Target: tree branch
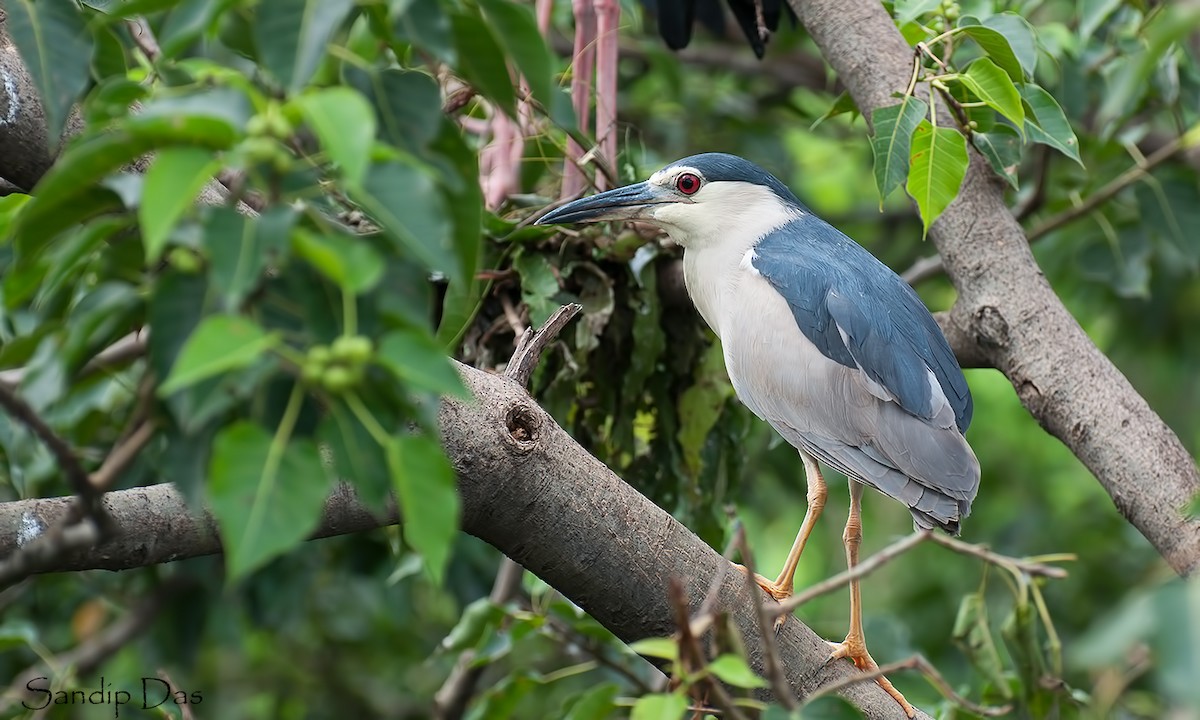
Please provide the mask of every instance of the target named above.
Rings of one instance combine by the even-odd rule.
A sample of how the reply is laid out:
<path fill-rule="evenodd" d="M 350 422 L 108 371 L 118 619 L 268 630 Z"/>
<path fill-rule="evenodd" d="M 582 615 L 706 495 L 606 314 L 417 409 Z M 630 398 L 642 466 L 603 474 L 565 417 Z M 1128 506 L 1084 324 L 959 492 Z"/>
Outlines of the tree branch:
<path fill-rule="evenodd" d="M 989 363 L 1006 374 L 1024 405 L 1046 430 L 1066 444 L 1099 480 L 1120 512 L 1145 536 L 1176 571 L 1184 575 L 1200 568 L 1200 519 L 1188 519 L 1184 510 L 1200 489 L 1200 472 L 1180 441 L 1108 359 L 1094 345 L 1059 300 L 1036 264 L 1024 233 L 1005 205 L 1001 183 L 981 156 L 971 150 L 971 163 L 959 197 L 932 227 L 932 237 L 960 296 L 945 325 L 953 336 L 974 341 Z M 791 0 L 793 8 L 866 117 L 877 108 L 895 104 L 892 94 L 907 84 L 912 52 L 883 6 L 874 0 Z M 977 422 L 988 423 L 986 415 L 980 412 Z"/>
<path fill-rule="evenodd" d="M 670 577 L 684 582 L 692 612 L 698 609 L 715 574 L 725 573 L 713 609 L 728 613 L 746 641 L 749 660 L 756 672 L 764 673 L 764 651 L 759 637 L 757 604 L 740 573 L 730 571 L 728 561 L 590 455 L 529 398 L 524 389 L 505 378 L 460 365 L 460 371 L 475 397 L 473 401 L 444 400 L 439 414 L 442 442 L 458 474 L 464 530 L 490 543 L 560 591 L 624 641 L 673 635 L 675 626 L 666 588 Z M 121 533 L 94 549 L 64 554 L 42 570 L 128 569 L 221 551 L 216 525 L 210 517 L 191 514 L 181 494 L 167 484 L 107 493 L 103 500 Z M 847 663 L 825 664 L 829 646 L 798 619 L 788 617 L 775 635 L 790 690 L 801 697 L 828 683 L 859 672 Z M 344 486 L 329 499 L 315 538 L 357 532 L 397 522 L 396 516 L 376 518 Z M 23 517 L 36 518 L 47 526 L 65 514 L 69 497 L 0 503 L 0 556 L 13 552 Z M 902 709 L 873 682 L 844 688 L 841 692 L 870 718 L 904 718 Z"/>

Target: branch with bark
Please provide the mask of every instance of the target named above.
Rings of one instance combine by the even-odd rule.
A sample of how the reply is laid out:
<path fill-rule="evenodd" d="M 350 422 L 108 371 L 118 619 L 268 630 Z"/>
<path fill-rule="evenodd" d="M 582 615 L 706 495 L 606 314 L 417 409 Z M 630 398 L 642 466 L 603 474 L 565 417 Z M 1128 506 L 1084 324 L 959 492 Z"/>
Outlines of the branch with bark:
<path fill-rule="evenodd" d="M 519 385 L 507 378 L 462 366 L 458 367 L 475 400 L 444 400 L 439 415 L 441 439 L 458 475 L 464 530 L 486 541 L 563 593 L 626 642 L 675 633 L 673 610 L 667 590 L 671 577 L 682 582 L 692 613 L 699 609 L 716 574 L 724 574 L 712 609 L 727 612 L 745 638 L 749 662 L 758 673 L 766 672 L 757 599 L 750 594 L 743 576 L 729 567 L 728 561 L 663 510 L 621 480 L 573 440 Z M 99 569 L 122 570 L 221 552 L 216 524 L 209 516 L 190 513 L 182 495 L 169 484 L 107 492 L 102 501 L 117 527 L 112 539 L 94 548 L 64 554 L 42 572 Z M 826 663 L 829 646 L 797 618 L 789 617 L 774 635 L 788 686 L 800 698 L 826 685 L 859 675 L 849 662 Z M 0 556 L 14 552 L 20 526 L 34 519 L 48 528 L 61 520 L 72 502 L 70 497 L 0 503 Z M 359 532 L 398 522 L 398 516 L 377 517 L 359 503 L 350 489 L 342 486 L 329 498 L 315 538 Z M 839 691 L 871 718 L 904 718 L 901 708 L 873 683 L 857 683 Z"/>
<path fill-rule="evenodd" d="M 1186 507 L 1200 491 L 1200 471 L 1179 440 L 1106 356 L 1094 345 L 1055 294 L 1034 260 L 1026 235 L 1005 204 L 1002 183 L 975 150 L 960 195 L 933 226 L 931 233 L 959 299 L 942 324 L 957 354 L 981 360 L 1007 375 L 1023 404 L 1046 430 L 1066 444 L 1102 484 L 1123 516 L 1139 530 L 1178 573 L 1188 574 L 1200 568 L 1200 519 L 1186 517 Z M 792 7 L 866 118 L 877 108 L 895 104 L 893 93 L 907 87 L 913 53 L 883 6 L 875 0 L 791 0 Z M 987 423 L 986 410 L 975 422 Z"/>

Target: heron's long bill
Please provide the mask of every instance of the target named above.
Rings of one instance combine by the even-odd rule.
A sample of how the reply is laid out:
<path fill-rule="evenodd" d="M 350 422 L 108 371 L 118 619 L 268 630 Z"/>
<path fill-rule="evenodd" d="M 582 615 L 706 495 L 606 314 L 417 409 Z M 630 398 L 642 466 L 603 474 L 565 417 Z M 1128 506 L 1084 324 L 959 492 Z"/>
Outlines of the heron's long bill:
<path fill-rule="evenodd" d="M 679 201 L 669 190 L 643 182 L 611 190 L 571 202 L 544 215 L 536 221 L 536 225 L 574 223 L 634 219 L 641 217 L 650 206 Z"/>

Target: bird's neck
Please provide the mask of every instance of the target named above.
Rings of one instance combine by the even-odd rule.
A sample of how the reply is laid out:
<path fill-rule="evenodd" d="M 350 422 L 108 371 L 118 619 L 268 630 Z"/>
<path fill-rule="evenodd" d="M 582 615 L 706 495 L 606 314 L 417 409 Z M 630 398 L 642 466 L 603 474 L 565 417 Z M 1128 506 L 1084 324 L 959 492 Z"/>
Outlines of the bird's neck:
<path fill-rule="evenodd" d="M 735 302 L 736 291 L 748 273 L 756 273 L 745 259 L 761 238 L 747 235 L 745 241 L 730 241 L 686 248 L 684 254 L 684 272 L 686 289 L 697 309 L 708 325 L 718 336 L 722 336 L 722 325 L 729 310 Z"/>

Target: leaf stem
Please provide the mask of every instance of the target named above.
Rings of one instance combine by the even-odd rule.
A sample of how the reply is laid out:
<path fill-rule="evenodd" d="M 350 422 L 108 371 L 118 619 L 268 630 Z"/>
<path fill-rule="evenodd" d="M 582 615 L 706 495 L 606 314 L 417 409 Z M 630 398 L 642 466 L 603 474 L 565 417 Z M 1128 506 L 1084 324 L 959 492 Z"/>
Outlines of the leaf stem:
<path fill-rule="evenodd" d="M 343 335 L 348 336 L 353 336 L 357 335 L 357 295 L 344 286 L 342 292 L 343 318 Z"/>
<path fill-rule="evenodd" d="M 261 481 L 256 489 L 250 515 L 242 540 L 242 545 L 249 545 L 258 529 L 267 499 L 273 490 L 281 462 L 294 429 L 304 399 L 304 391 L 301 382 L 295 382 L 285 410 L 270 444 L 264 465 Z"/>
<path fill-rule="evenodd" d="M 347 405 L 372 437 L 380 446 L 385 447 L 390 440 L 390 436 L 362 401 L 356 392 L 351 392 L 344 395 L 344 399 Z"/>

